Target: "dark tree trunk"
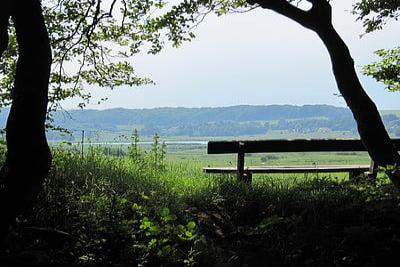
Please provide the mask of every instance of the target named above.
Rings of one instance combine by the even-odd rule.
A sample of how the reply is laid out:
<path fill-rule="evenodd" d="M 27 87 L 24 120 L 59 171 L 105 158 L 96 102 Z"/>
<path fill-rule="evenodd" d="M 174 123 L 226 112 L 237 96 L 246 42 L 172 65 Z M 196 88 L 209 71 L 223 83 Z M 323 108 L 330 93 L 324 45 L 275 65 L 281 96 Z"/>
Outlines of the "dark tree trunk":
<path fill-rule="evenodd" d="M 45 122 L 47 109 L 49 77 L 51 64 L 51 50 L 47 30 L 45 25 L 39 0 L 9 0 L 9 14 L 15 25 L 19 50 L 19 57 L 16 70 L 15 83 L 12 93 L 12 104 L 6 127 L 6 135 L 8 151 L 6 161 L 2 170 L 2 189 L 0 193 L 0 231 L 5 235 L 10 225 L 16 216 L 29 206 L 41 187 L 42 182 L 48 173 L 51 165 L 51 155 L 45 135 Z"/>
<path fill-rule="evenodd" d="M 353 114 L 356 122 L 361 139 L 373 161 L 379 165 L 385 167 L 389 165 L 393 165 L 400 166 L 400 156 L 396 150 L 385 128 L 376 106 L 364 90 L 358 78 L 350 52 L 347 46 L 336 31 L 332 23 L 332 10 L 328 0 L 306 0 L 312 4 L 311 10 L 303 10 L 293 5 L 287 0 L 247 0 L 251 3 L 258 3 L 262 8 L 270 9 L 291 19 L 297 22 L 303 26 L 317 33 L 325 45 L 330 55 L 334 74 L 339 90 Z M 398 168 L 388 174 L 393 183 L 400 189 L 400 172 Z"/>
<path fill-rule="evenodd" d="M 379 166 L 396 165 L 400 166 L 400 157 L 393 144 L 385 128 L 377 108 L 374 103 L 364 90 L 359 80 L 354 66 L 354 62 L 348 48 L 332 25 L 328 27 L 324 27 L 316 31 L 319 36 L 324 43 L 328 50 L 330 55 L 334 74 L 339 90 L 352 112 L 356 122 L 361 139 L 368 151 L 370 156 Z M 390 173 L 391 178 L 396 185 L 400 187 L 400 177 L 394 173 Z"/>

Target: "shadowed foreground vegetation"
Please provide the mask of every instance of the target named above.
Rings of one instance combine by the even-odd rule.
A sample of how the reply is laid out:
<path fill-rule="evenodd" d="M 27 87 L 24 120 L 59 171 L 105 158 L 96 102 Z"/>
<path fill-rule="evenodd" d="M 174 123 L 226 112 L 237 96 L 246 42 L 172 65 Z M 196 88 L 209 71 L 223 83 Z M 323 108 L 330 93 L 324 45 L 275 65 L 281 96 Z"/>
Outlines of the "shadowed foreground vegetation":
<path fill-rule="evenodd" d="M 311 175 L 307 177 L 295 176 L 282 179 L 266 176 L 256 176 L 253 186 L 237 183 L 234 177 L 204 176 L 198 167 L 189 163 L 164 163 L 162 148 L 158 145 L 146 154 L 136 154 L 134 147 L 130 149 L 130 157 L 105 156 L 102 149 L 92 148 L 84 155 L 65 148 L 55 149 L 52 171 L 33 209 L 19 218 L 7 240 L 7 253 L 1 256 L 2 266 L 189 266 L 300 266 L 304 265 L 325 266 L 385 266 L 393 260 L 400 249 L 400 197 L 387 179 L 381 176 L 376 183 L 348 181 L 341 178 Z"/>

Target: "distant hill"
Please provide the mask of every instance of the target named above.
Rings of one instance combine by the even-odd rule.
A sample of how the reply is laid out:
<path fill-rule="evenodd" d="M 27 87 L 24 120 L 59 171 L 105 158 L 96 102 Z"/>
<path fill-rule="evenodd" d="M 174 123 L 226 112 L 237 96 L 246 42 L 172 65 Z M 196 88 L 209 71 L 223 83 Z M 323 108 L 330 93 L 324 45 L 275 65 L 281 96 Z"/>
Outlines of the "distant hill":
<path fill-rule="evenodd" d="M 307 105 L 303 106 L 283 105 L 255 106 L 244 105 L 238 106 L 211 108 L 165 108 L 143 109 L 125 109 L 121 108 L 104 110 L 73 110 L 66 112 L 58 112 L 54 114 L 54 123 L 74 132 L 82 130 L 94 132 L 106 132 L 116 134 L 130 134 L 134 128 L 138 129 L 141 135 L 151 135 L 156 132 L 163 136 L 228 136 L 265 134 L 269 131 L 293 131 L 301 133 L 320 131 L 355 131 L 355 124 L 349 109 L 325 105 Z M 388 128 L 394 132 L 400 129 L 398 111 L 384 112 L 384 120 Z M 8 110 L 3 110 L 0 114 L 0 124 L 4 127 Z M 58 134 L 50 133 L 49 138 L 58 139 Z"/>

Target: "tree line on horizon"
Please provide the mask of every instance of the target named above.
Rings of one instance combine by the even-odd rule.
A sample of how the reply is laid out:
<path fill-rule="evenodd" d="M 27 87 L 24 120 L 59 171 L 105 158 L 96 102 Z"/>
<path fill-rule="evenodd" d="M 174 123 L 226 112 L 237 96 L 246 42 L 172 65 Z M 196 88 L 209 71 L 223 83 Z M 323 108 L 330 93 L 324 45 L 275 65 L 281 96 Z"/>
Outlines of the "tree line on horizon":
<path fill-rule="evenodd" d="M 145 110 L 114 109 L 98 111 L 94 110 L 81 110 L 71 111 L 70 118 L 61 113 L 56 115 L 55 123 L 60 126 L 70 131 L 70 134 L 65 134 L 58 131 L 49 131 L 47 135 L 49 140 L 79 141 L 81 137 L 81 131 L 85 129 L 87 137 L 96 140 L 106 140 L 102 137 L 95 137 L 104 133 L 110 133 L 114 138 L 119 135 L 129 135 L 133 129 L 138 129 L 140 136 L 151 136 L 157 133 L 163 137 L 178 136 L 195 136 L 199 137 L 212 136 L 268 135 L 271 131 L 283 131 L 287 133 L 309 134 L 320 132 L 337 132 L 338 138 L 340 137 L 340 132 L 347 132 L 352 136 L 357 136 L 356 125 L 348 109 L 322 105 L 301 107 L 284 105 L 280 106 L 250 107 L 204 108 L 161 108 Z M 382 118 L 387 129 L 393 137 L 400 136 L 400 118 L 394 110 L 391 114 L 386 112 Z M 0 115 L 0 124 L 2 119 Z"/>

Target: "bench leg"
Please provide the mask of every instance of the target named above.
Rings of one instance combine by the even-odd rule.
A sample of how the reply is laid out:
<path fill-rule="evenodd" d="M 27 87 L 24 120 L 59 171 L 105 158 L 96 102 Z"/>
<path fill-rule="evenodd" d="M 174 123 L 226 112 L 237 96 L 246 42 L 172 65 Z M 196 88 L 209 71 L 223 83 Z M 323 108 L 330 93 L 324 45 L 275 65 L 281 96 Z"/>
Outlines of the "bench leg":
<path fill-rule="evenodd" d="M 239 142 L 239 148 L 237 159 L 237 177 L 238 181 L 242 181 L 245 180 L 244 176 L 246 175 L 244 169 L 245 160 L 244 145 L 242 142 Z"/>
<path fill-rule="evenodd" d="M 374 181 L 376 180 L 378 172 L 378 165 L 373 161 L 371 161 L 370 168 L 370 169 L 367 175 L 368 179 Z"/>

